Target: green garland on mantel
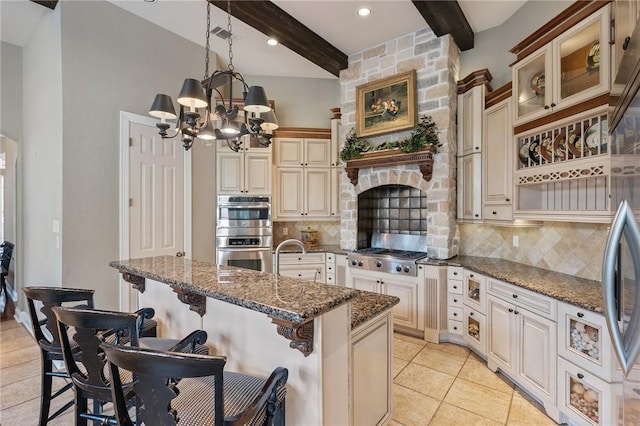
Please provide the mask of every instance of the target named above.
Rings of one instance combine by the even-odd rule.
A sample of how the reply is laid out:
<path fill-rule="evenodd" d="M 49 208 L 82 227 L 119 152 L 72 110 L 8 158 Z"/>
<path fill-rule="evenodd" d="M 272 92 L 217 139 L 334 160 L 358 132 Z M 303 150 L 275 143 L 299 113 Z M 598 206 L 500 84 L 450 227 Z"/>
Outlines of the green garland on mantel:
<path fill-rule="evenodd" d="M 388 142 L 374 147 L 365 139 L 361 139 L 356 136 L 354 127 L 348 133 L 343 147 L 340 153 L 341 160 L 346 162 L 360 157 L 362 153 L 367 152 L 398 148 L 403 152 L 407 153 L 421 151 L 426 145 L 434 145 L 434 153 L 437 153 L 437 148 L 442 145 L 439 142 L 437 128 L 431 116 L 423 116 L 419 121 L 415 128 L 408 137 L 400 141 Z"/>

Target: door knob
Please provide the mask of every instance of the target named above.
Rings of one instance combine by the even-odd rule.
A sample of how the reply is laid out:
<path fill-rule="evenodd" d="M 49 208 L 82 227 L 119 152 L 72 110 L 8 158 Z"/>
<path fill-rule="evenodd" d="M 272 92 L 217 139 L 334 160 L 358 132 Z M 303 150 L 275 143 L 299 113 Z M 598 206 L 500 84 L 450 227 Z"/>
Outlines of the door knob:
<path fill-rule="evenodd" d="M 186 256 L 186 253 L 184 251 L 180 251 L 176 253 L 176 257 L 182 257 Z"/>

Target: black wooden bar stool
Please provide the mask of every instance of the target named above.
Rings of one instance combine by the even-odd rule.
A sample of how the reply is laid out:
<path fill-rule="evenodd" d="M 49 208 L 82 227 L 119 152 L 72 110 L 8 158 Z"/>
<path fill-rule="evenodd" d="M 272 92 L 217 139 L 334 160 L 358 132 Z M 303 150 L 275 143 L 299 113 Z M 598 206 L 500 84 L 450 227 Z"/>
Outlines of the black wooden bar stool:
<path fill-rule="evenodd" d="M 184 425 L 234 425 L 285 425 L 285 401 L 288 370 L 281 367 L 276 368 L 267 379 L 224 371 L 226 357 L 171 353 L 141 348 L 116 346 L 104 343 L 102 347 L 109 362 L 112 392 L 118 426 L 134 426 L 126 406 L 132 391 L 139 399 L 137 424 L 165 426 Z M 125 372 L 133 373 L 133 382 L 122 382 L 121 377 L 125 377 Z"/>
<path fill-rule="evenodd" d="M 67 372 L 54 369 L 53 361 L 63 361 L 62 351 L 55 316 L 52 310 L 54 306 L 71 305 L 93 308 L 94 304 L 93 300 L 94 290 L 56 287 L 25 287 L 23 290 L 27 298 L 28 307 L 34 335 L 41 351 L 41 398 L 39 422 L 40 426 L 46 425 L 48 421 L 57 417 L 73 405 L 73 398 L 53 414 L 49 415 L 52 400 L 72 388 L 69 382 L 56 392 L 52 393 L 53 378 L 68 378 Z M 151 319 L 155 314 L 152 308 L 144 308 L 136 312 L 142 336 L 156 336 L 157 323 Z M 161 347 L 166 348 L 173 346 L 178 340 L 166 342 L 162 342 Z M 197 347 L 206 354 L 206 348 Z M 148 345 L 156 347 L 157 343 Z"/>
<path fill-rule="evenodd" d="M 138 314 L 57 306 L 52 308 L 57 320 L 64 361 L 75 391 L 75 425 L 86 425 L 88 420 L 105 424 L 115 424 L 115 418 L 102 414 L 102 404 L 113 401 L 110 386 L 110 376 L 106 367 L 106 361 L 100 344 L 106 341 L 116 344 L 138 347 L 148 342 L 153 345 L 159 346 L 158 342 L 167 343 L 170 339 L 139 338 Z M 196 345 L 203 345 L 206 340 L 206 332 L 198 330 L 181 340 L 175 340 L 174 344 L 163 349 L 174 351 L 195 350 Z M 93 411 L 88 411 L 88 399 L 93 400 Z"/>

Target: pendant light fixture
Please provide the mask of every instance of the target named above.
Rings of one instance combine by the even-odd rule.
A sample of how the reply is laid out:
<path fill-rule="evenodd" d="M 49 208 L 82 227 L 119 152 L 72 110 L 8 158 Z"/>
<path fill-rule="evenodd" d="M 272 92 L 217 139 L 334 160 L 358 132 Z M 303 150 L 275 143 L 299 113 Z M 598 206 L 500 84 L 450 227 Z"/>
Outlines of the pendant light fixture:
<path fill-rule="evenodd" d="M 148 114 L 161 120 L 156 125 L 162 138 L 172 138 L 180 135 L 185 150 L 190 150 L 196 137 L 205 140 L 221 139 L 226 140 L 229 147 L 236 152 L 241 148 L 241 136 L 248 135 L 263 146 L 269 146 L 272 138 L 271 132 L 278 128 L 277 118 L 269 102 L 264 88 L 260 86 L 248 86 L 241 73 L 235 71 L 233 63 L 231 15 L 231 1 L 228 1 L 227 20 L 229 55 L 229 64 L 226 70 L 216 70 L 209 77 L 210 31 L 211 4 L 207 0 L 207 13 L 205 59 L 205 74 L 202 82 L 192 78 L 186 78 L 177 99 L 180 113 L 176 114 L 171 97 L 165 94 L 157 94 Z M 242 112 L 237 104 L 233 104 L 233 85 L 236 81 L 243 85 L 243 103 Z M 228 103 L 218 88 L 229 83 Z M 178 118 L 175 128 L 170 130 L 171 126 L 167 121 Z M 214 91 L 217 96 L 213 97 Z"/>

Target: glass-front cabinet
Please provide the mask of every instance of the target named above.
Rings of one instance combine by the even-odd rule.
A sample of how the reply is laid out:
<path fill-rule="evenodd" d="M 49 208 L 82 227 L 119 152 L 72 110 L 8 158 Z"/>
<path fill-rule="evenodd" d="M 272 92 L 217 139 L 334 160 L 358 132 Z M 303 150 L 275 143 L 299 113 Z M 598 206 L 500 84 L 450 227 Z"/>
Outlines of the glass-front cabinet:
<path fill-rule="evenodd" d="M 464 276 L 463 303 L 477 310 L 482 314 L 486 314 L 486 308 L 487 304 L 486 297 L 486 277 L 480 274 L 468 270 L 464 270 Z"/>
<path fill-rule="evenodd" d="M 610 33 L 609 6 L 606 5 L 582 21 L 523 59 L 513 66 L 513 78 L 517 101 L 515 109 L 514 125 L 518 125 L 552 112 L 608 92 L 610 86 L 609 79 Z"/>

